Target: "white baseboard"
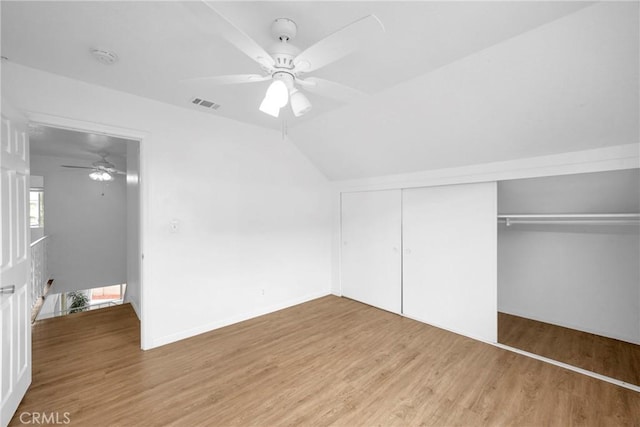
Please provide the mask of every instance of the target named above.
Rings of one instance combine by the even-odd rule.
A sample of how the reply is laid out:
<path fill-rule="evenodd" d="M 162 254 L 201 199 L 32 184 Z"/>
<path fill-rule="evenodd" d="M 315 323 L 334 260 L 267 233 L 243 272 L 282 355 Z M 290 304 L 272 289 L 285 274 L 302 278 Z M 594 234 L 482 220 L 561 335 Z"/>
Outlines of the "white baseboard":
<path fill-rule="evenodd" d="M 287 308 L 329 295 L 329 291 L 324 291 L 284 301 L 273 305 L 258 309 L 235 316 L 217 321 L 176 333 L 171 334 L 151 340 L 152 345 L 143 349 L 147 350 L 168 344 L 217 329 L 277 311 Z"/>

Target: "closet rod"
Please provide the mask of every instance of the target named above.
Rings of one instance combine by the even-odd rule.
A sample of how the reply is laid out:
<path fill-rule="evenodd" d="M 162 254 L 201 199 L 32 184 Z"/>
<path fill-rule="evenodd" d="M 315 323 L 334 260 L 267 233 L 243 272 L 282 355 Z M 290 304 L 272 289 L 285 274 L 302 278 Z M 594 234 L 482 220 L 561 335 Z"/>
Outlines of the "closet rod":
<path fill-rule="evenodd" d="M 539 224 L 556 225 L 560 224 L 571 225 L 581 224 L 586 225 L 640 225 L 640 220 L 516 220 L 507 219 L 498 221 L 502 223 L 506 223 L 507 226 L 525 224 Z"/>
<path fill-rule="evenodd" d="M 581 219 L 594 219 L 598 218 L 605 219 L 640 219 L 640 213 L 634 213 L 616 214 L 607 213 L 603 214 L 499 214 L 497 219 L 504 219 L 508 218 L 517 219 Z"/>
<path fill-rule="evenodd" d="M 508 226 L 516 224 L 599 224 L 603 225 L 607 224 L 616 225 L 633 225 L 640 224 L 640 214 L 514 214 L 512 215 L 498 215 L 498 222 L 504 223 Z"/>

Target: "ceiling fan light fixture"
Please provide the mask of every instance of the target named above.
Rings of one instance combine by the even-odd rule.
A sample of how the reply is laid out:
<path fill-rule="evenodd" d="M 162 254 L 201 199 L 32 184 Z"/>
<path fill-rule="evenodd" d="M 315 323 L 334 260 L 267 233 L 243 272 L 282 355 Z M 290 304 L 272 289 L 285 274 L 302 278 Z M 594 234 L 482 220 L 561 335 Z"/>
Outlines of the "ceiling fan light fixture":
<path fill-rule="evenodd" d="M 312 105 L 306 96 L 301 92 L 294 88 L 291 92 L 290 99 L 291 107 L 295 117 L 299 117 L 305 114 L 311 110 Z"/>
<path fill-rule="evenodd" d="M 266 92 L 265 97 L 262 102 L 259 109 L 261 111 L 274 117 L 278 117 L 280 108 L 286 106 L 289 100 L 289 92 L 286 84 L 283 80 L 275 79 L 270 85 Z"/>
<path fill-rule="evenodd" d="M 92 180 L 104 182 L 102 181 L 111 181 L 114 179 L 112 175 L 105 171 L 99 170 L 93 170 L 89 175 L 89 176 Z"/>
<path fill-rule="evenodd" d="M 267 90 L 265 97 L 272 103 L 280 108 L 286 106 L 289 100 L 289 92 L 286 83 L 282 80 L 274 80 L 271 84 Z"/>
<path fill-rule="evenodd" d="M 280 107 L 274 103 L 270 101 L 270 100 L 266 95 L 265 97 L 260 105 L 259 110 L 273 117 L 277 118 L 279 115 Z"/>

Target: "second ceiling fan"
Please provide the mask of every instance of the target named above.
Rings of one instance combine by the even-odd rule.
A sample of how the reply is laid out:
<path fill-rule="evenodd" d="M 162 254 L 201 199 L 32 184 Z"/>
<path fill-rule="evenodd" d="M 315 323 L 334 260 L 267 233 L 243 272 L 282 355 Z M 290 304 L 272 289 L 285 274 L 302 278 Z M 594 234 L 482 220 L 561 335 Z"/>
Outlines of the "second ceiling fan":
<path fill-rule="evenodd" d="M 333 33 L 302 51 L 291 43 L 297 33 L 297 25 L 289 18 L 278 18 L 272 23 L 271 30 L 276 42 L 266 50 L 225 17 L 208 1 L 202 1 L 215 12 L 212 16 L 213 24 L 224 38 L 260 65 L 265 74 L 242 74 L 205 77 L 187 80 L 200 80 L 219 85 L 272 81 L 259 108 L 263 112 L 277 118 L 281 109 L 290 103 L 294 116 L 300 117 L 309 111 L 312 106 L 309 100 L 299 89 L 303 89 L 309 92 L 346 102 L 360 96 L 362 92 L 336 82 L 314 77 L 302 78 L 304 74 L 317 70 L 347 55 L 369 40 L 377 33 L 384 32 L 384 27 L 376 15 L 367 15 Z"/>
<path fill-rule="evenodd" d="M 112 181 L 116 175 L 126 175 L 126 172 L 116 169 L 115 165 L 105 159 L 108 157 L 108 153 L 99 153 L 100 159 L 99 161 L 93 162 L 91 166 L 65 165 L 61 165 L 61 167 L 75 169 L 84 169 L 91 170 L 89 177 L 95 181 Z"/>

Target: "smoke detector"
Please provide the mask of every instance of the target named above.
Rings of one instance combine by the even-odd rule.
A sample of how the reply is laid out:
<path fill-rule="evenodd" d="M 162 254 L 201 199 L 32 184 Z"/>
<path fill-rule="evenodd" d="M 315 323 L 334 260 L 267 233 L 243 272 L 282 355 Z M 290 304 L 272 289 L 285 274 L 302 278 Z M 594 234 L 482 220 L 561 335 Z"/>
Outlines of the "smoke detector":
<path fill-rule="evenodd" d="M 113 52 L 104 49 L 92 48 L 91 53 L 93 57 L 102 63 L 110 65 L 118 61 L 118 56 Z"/>

